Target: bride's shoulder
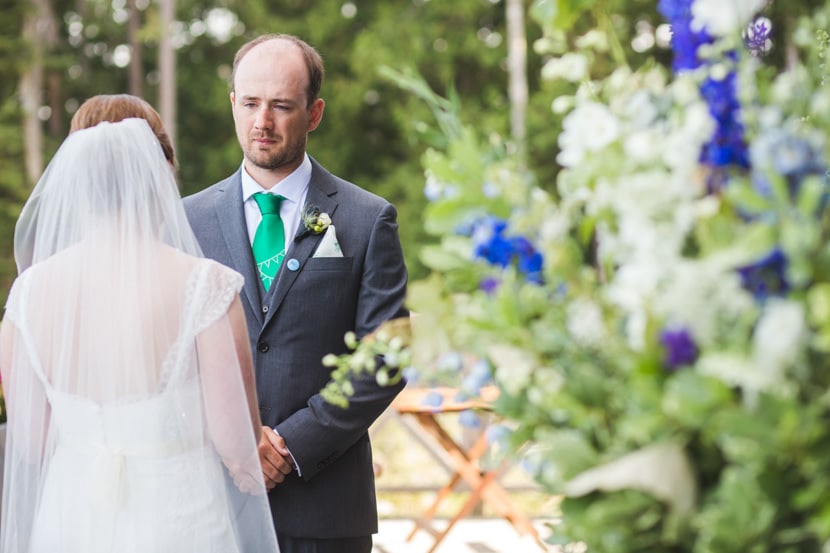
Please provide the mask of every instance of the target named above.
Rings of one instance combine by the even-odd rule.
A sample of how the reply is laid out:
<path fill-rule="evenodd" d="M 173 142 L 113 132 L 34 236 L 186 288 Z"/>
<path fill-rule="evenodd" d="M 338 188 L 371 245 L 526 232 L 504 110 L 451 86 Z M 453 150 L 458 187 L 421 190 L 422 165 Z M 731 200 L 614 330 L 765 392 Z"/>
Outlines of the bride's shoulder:
<path fill-rule="evenodd" d="M 207 258 L 193 258 L 193 263 L 190 272 L 190 279 L 197 287 L 201 287 L 197 283 L 205 283 L 209 284 L 209 288 L 220 290 L 229 290 L 234 293 L 239 291 L 242 287 L 244 283 L 244 279 L 240 273 L 214 260 Z"/>

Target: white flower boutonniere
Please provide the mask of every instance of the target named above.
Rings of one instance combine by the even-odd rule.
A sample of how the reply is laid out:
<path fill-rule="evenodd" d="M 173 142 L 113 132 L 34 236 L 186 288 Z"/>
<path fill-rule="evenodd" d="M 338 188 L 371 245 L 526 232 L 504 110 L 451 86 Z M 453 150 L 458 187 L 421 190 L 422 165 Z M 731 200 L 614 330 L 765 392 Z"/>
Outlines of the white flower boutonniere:
<path fill-rule="evenodd" d="M 331 224 L 331 219 L 328 213 L 322 212 L 319 207 L 311 205 L 306 205 L 302 213 L 302 220 L 306 229 L 315 234 L 322 234 Z"/>

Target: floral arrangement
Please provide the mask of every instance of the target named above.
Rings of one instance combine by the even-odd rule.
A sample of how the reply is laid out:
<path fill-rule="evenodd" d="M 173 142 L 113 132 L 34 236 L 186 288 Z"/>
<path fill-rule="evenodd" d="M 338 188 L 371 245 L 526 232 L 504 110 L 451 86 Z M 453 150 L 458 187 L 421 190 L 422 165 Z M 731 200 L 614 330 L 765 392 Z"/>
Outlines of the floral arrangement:
<path fill-rule="evenodd" d="M 429 150 L 424 159 L 430 205 L 425 213 L 426 227 L 441 240 L 422 255 L 434 273 L 410 286 L 409 306 L 417 313 L 403 337 L 388 328 L 369 344 L 353 342 L 354 354 L 327 359 L 337 375 L 375 370 L 375 356 L 386 355 L 420 386 L 452 378 L 462 394 L 472 395 L 492 379 L 500 391 L 495 407 L 510 432 L 492 432 L 514 452 L 527 451 L 525 463 L 551 493 L 561 495 L 561 522 L 552 529 L 554 542 L 595 552 L 804 552 L 830 549 L 830 218 L 827 169 L 830 92 L 824 73 L 830 3 L 802 22 L 791 40 L 795 55 L 782 73 L 764 67 L 764 54 L 776 38 L 761 0 L 660 0 L 659 9 L 672 26 L 673 72 L 652 64 L 636 71 L 623 67 L 599 81 L 582 80 L 573 95 L 553 101 L 554 113 L 564 115 L 557 162 L 560 168 L 554 195 L 537 186 L 515 156 L 500 155 L 471 129 L 449 124 L 446 151 Z M 434 97 L 430 101 L 446 121 L 446 104 Z"/>
<path fill-rule="evenodd" d="M 306 205 L 302 211 L 301 218 L 305 229 L 315 234 L 322 234 L 331 224 L 331 219 L 328 213 L 322 212 L 318 206 Z"/>

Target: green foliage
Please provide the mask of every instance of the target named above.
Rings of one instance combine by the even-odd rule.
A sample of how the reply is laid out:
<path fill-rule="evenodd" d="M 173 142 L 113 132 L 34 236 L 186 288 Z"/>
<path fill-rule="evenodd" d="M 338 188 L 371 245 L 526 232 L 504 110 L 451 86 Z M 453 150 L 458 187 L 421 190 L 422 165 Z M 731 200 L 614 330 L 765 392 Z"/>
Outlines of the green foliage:
<path fill-rule="evenodd" d="M 549 118 L 568 112 L 559 141 L 554 193 L 508 154 L 503 141 L 482 138 L 486 133 L 455 116 L 457 102 L 430 95 L 429 86 L 406 73 L 388 73 L 432 110 L 442 132 L 422 157 L 431 201 L 424 213 L 425 227 L 438 241 L 421 254 L 432 275 L 411 285 L 408 302 L 413 311 L 411 356 L 420 385 L 453 384 L 469 394 L 476 367 L 484 361 L 500 393 L 494 409 L 507 420 L 507 441 L 552 493 L 563 494 L 562 522 L 553 529 L 557 544 L 585 544 L 590 552 L 636 551 L 713 553 L 822 551 L 830 544 L 828 394 L 830 225 L 825 168 L 830 148 L 826 135 L 829 99 L 822 54 L 827 39 L 820 32 L 830 16 L 830 5 L 797 26 L 790 71 L 779 73 L 774 57 L 768 70 L 745 54 L 738 65 L 747 141 L 754 145 L 753 174 L 732 170 L 722 194 L 706 194 L 707 172 L 698 165 L 700 148 L 713 132 L 708 110 L 698 91 L 698 73 L 671 77 L 657 61 L 608 69 L 618 56 L 608 36 L 607 48 L 577 47 L 570 51 L 591 61 Z M 544 255 L 543 282 L 531 280 L 513 258 L 487 257 L 480 246 L 506 247 L 474 222 L 492 214 L 505 220 L 504 236 L 526 236 Z M 776 249 L 785 254 L 788 291 L 764 296 L 741 282 L 737 270 Z M 597 3 L 561 2 L 550 12 L 548 53 L 563 52 L 573 38 L 562 32 L 558 18 L 579 27 L 590 15 L 605 36 L 614 20 L 596 16 Z M 783 151 L 763 149 L 774 132 L 784 132 L 809 153 L 811 176 L 784 175 L 772 163 Z M 664 333 L 678 325 L 694 336 L 695 356 L 672 365 Z M 435 371 L 450 352 L 465 360 L 454 373 Z M 372 369 L 354 356 L 342 356 L 337 363 Z M 552 10 L 551 4 L 538 1 L 536 8 Z M 638 56 L 625 48 L 628 62 Z"/>
<path fill-rule="evenodd" d="M 405 320 L 393 320 L 383 325 L 373 334 L 359 342 L 353 332 L 345 336 L 346 345 L 354 352 L 349 356 L 328 355 L 323 360 L 324 365 L 332 368 L 331 380 L 321 392 L 324 399 L 330 403 L 344 408 L 348 407 L 349 399 L 354 393 L 354 380 L 362 378 L 374 379 L 381 386 L 395 385 L 403 379 L 403 369 L 411 365 L 411 354 L 409 350 L 409 334 Z"/>

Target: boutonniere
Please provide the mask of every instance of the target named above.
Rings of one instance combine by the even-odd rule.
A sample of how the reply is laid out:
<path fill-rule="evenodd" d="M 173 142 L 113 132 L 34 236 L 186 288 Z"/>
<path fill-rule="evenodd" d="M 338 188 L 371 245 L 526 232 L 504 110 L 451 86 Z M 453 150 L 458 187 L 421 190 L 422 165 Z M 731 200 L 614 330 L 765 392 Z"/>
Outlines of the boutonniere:
<path fill-rule="evenodd" d="M 331 224 L 331 219 L 328 213 L 322 212 L 318 206 L 310 205 L 306 205 L 302 213 L 302 220 L 305 228 L 309 231 L 315 234 L 322 234 Z"/>

